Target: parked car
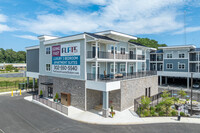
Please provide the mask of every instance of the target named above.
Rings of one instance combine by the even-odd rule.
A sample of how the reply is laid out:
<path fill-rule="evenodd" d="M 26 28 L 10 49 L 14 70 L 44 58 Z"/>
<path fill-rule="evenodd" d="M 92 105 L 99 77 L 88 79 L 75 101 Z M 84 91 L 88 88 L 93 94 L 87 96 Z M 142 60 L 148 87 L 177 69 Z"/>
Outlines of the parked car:
<path fill-rule="evenodd" d="M 194 83 L 193 86 L 193 88 L 198 89 L 200 88 L 200 87 L 199 83 Z"/>

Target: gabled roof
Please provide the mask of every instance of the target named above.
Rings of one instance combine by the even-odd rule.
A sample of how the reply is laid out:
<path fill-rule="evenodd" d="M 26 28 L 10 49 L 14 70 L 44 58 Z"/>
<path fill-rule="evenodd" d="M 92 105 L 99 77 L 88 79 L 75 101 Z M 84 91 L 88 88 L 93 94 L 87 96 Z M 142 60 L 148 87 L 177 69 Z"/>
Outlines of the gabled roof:
<path fill-rule="evenodd" d="M 163 50 L 157 50 L 156 51 L 152 51 L 149 53 L 163 53 Z"/>
<path fill-rule="evenodd" d="M 92 33 L 85 32 L 85 34 L 86 34 L 93 37 L 98 39 L 102 39 L 112 41 L 114 41 L 118 42 L 118 41 L 110 38 L 106 36 L 100 35 L 99 35 Z"/>
<path fill-rule="evenodd" d="M 130 43 L 134 44 L 138 46 L 146 47 L 148 46 L 145 46 L 139 43 L 129 41 L 129 43 Z"/>
<path fill-rule="evenodd" d="M 200 48 L 194 48 L 196 49 L 191 49 L 190 52 L 200 51 Z"/>
<path fill-rule="evenodd" d="M 175 46 L 162 47 L 158 47 L 158 49 L 168 49 L 181 48 L 194 48 L 192 49 L 197 48 L 193 45 L 173 45 Z"/>

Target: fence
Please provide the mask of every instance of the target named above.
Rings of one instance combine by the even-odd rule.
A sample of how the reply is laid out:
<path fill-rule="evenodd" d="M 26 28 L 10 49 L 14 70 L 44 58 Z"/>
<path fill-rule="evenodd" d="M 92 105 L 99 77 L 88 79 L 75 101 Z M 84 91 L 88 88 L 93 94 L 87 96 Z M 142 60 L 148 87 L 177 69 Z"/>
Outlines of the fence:
<path fill-rule="evenodd" d="M 64 113 L 64 114 L 68 115 L 68 107 L 61 104 L 62 103 L 57 103 L 44 98 L 40 98 L 39 95 L 33 95 L 33 99 L 42 103 L 48 106 L 49 107 L 50 107 L 57 110 L 58 111 Z"/>
<path fill-rule="evenodd" d="M 151 102 L 150 105 L 152 107 L 156 105 L 162 100 L 162 96 L 163 92 L 161 92 L 157 94 L 150 97 Z M 134 110 L 140 117 L 140 114 L 141 110 L 137 110 L 142 108 L 140 108 L 141 106 L 141 100 L 143 96 L 142 96 L 140 97 L 139 97 L 135 99 L 134 100 Z M 169 90 L 168 93 L 170 93 L 171 98 L 173 96 L 172 93 L 173 93 L 172 90 Z"/>

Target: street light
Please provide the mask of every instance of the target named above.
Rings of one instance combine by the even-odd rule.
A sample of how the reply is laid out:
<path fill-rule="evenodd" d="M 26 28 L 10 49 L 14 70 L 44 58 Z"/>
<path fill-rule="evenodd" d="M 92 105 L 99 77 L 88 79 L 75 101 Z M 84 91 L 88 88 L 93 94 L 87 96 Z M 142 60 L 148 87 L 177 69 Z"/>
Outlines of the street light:
<path fill-rule="evenodd" d="M 190 116 L 192 116 L 192 98 L 193 96 L 192 95 L 193 91 L 192 93 L 193 83 L 193 73 L 191 73 L 191 107 Z"/>

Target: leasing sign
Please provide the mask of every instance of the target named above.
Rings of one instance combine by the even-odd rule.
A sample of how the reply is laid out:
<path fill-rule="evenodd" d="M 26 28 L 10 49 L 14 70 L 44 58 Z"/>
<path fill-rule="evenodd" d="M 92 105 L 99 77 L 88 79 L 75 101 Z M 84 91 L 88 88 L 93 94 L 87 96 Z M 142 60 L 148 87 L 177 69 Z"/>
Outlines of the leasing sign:
<path fill-rule="evenodd" d="M 74 43 L 70 44 L 66 44 L 62 45 L 52 46 L 52 72 L 55 73 L 60 73 L 72 75 L 80 75 L 80 43 Z"/>

